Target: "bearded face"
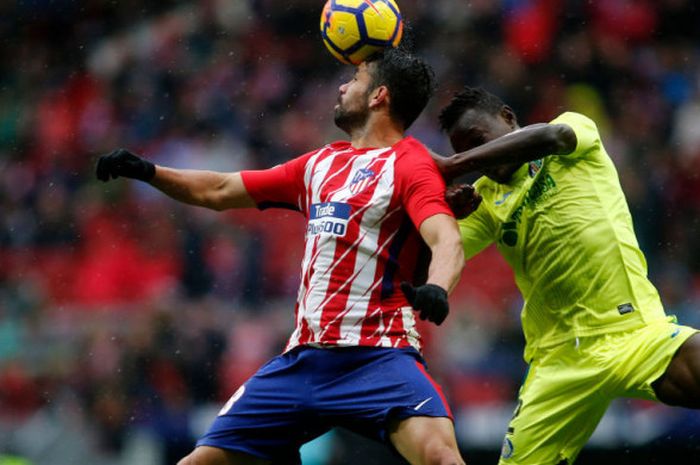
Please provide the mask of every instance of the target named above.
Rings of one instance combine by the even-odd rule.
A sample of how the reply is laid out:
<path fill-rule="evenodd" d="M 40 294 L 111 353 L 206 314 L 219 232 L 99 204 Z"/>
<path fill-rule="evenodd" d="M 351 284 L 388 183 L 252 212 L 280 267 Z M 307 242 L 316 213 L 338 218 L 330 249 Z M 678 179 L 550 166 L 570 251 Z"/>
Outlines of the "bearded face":
<path fill-rule="evenodd" d="M 338 103 L 335 108 L 335 124 L 341 129 L 350 135 L 356 129 L 363 127 L 366 123 L 370 113 L 369 106 L 369 99 L 372 77 L 365 63 L 362 63 L 357 69 L 355 74 L 351 80 L 340 86 L 339 90 Z"/>

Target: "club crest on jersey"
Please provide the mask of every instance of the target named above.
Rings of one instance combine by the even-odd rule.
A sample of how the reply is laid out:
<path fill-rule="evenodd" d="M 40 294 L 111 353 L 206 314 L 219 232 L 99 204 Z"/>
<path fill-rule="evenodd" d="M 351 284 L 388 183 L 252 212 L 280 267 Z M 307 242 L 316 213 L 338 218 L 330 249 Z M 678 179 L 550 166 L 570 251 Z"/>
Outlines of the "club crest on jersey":
<path fill-rule="evenodd" d="M 530 177 L 535 177 L 535 176 L 540 170 L 543 164 L 543 160 L 541 159 L 537 159 L 539 160 L 534 160 L 529 162 L 528 172 Z"/>
<path fill-rule="evenodd" d="M 351 181 L 349 185 L 349 189 L 353 195 L 358 194 L 364 190 L 365 190 L 376 174 L 375 172 L 371 170 L 366 168 L 362 168 L 356 172 Z"/>
<path fill-rule="evenodd" d="M 311 205 L 309 220 L 307 228 L 307 236 L 313 236 L 321 234 L 339 236 L 345 236 L 352 207 L 348 204 L 337 202 L 325 202 Z"/>

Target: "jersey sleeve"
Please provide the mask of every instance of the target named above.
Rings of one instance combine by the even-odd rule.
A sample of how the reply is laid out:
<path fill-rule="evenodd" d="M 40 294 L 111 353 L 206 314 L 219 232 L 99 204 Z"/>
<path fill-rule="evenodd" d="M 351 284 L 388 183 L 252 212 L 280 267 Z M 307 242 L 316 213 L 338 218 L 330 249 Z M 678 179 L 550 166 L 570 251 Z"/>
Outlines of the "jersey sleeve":
<path fill-rule="evenodd" d="M 263 210 L 267 208 L 284 208 L 302 212 L 305 211 L 305 196 L 306 192 L 304 179 L 307 163 L 313 152 L 265 170 L 241 171 L 242 179 L 248 193 L 252 197 L 259 209 Z"/>
<path fill-rule="evenodd" d="M 600 135 L 596 123 L 589 118 L 579 113 L 571 112 L 567 112 L 562 114 L 550 122 L 550 124 L 564 124 L 569 126 L 575 133 L 577 140 L 577 144 L 574 152 L 563 156 L 567 158 L 581 158 L 600 148 L 601 142 Z"/>
<path fill-rule="evenodd" d="M 482 202 L 478 209 L 468 216 L 458 222 L 460 230 L 465 259 L 468 260 L 479 253 L 489 245 L 495 241 L 495 237 L 496 225 L 492 218 L 489 214 L 485 202 Z"/>
<path fill-rule="evenodd" d="M 445 199 L 446 185 L 436 165 L 425 147 L 416 141 L 409 141 L 405 152 L 399 155 L 396 165 L 396 181 L 401 202 L 416 228 L 420 229 L 421 224 L 428 218 L 437 214 L 445 214 L 454 216 Z"/>

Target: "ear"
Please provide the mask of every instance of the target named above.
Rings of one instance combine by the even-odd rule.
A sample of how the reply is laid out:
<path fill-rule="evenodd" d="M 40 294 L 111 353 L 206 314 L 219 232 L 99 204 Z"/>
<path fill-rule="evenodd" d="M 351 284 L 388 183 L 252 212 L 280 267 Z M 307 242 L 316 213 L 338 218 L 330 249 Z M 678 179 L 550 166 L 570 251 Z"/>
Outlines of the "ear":
<path fill-rule="evenodd" d="M 501 115 L 508 125 L 515 129 L 518 125 L 517 117 L 513 109 L 505 104 L 501 110 Z"/>
<path fill-rule="evenodd" d="M 387 87 L 382 85 L 376 88 L 370 93 L 369 98 L 369 108 L 374 109 L 384 104 L 388 105 L 390 100 L 390 96 Z"/>

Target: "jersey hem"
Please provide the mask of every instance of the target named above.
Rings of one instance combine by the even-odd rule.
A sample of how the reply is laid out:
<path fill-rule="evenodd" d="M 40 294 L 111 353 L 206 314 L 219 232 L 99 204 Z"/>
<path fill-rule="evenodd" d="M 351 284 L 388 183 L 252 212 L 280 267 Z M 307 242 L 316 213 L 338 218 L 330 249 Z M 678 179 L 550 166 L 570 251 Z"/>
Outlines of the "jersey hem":
<path fill-rule="evenodd" d="M 620 324 L 610 325 L 589 329 L 579 330 L 572 334 L 568 333 L 552 339 L 545 344 L 533 345 L 527 343 L 524 353 L 524 358 L 527 362 L 533 360 L 537 354 L 554 348 L 563 344 L 572 342 L 579 338 L 586 337 L 592 337 L 621 332 L 631 331 L 665 321 L 669 321 L 675 317 L 664 315 L 650 320 L 646 320 L 641 318 L 633 320 L 626 321 Z"/>
<path fill-rule="evenodd" d="M 286 353 L 301 347 L 308 347 L 320 349 L 349 348 L 355 347 L 384 349 L 401 349 L 412 348 L 422 355 L 422 349 L 421 344 L 417 342 L 413 343 L 407 339 L 400 341 L 399 345 L 385 344 L 363 344 L 358 341 L 348 340 L 341 340 L 331 343 L 312 342 L 296 343 L 292 345 L 288 345 L 282 353 Z"/>

